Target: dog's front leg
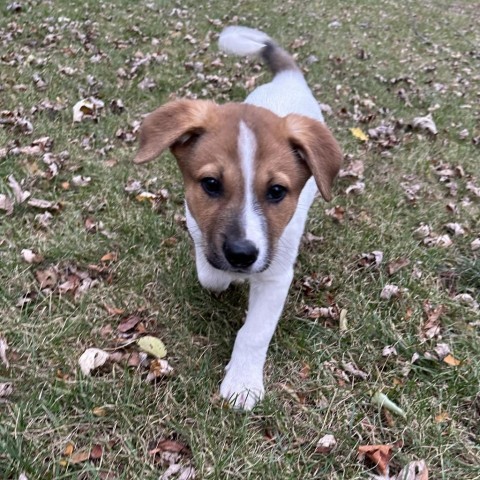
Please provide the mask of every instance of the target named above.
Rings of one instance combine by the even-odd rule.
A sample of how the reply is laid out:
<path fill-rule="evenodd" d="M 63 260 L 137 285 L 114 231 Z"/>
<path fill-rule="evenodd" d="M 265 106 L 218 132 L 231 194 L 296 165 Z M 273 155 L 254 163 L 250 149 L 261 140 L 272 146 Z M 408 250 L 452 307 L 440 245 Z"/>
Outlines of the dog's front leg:
<path fill-rule="evenodd" d="M 293 276 L 293 268 L 289 271 L 283 272 L 281 278 L 272 278 L 257 280 L 253 279 L 250 286 L 249 306 L 245 323 L 238 333 L 235 342 L 230 362 L 226 368 L 226 374 L 220 388 L 221 397 L 228 399 L 235 408 L 252 409 L 256 402 L 262 399 L 264 395 L 263 376 L 263 370 L 268 347 L 283 309 L 288 292 Z"/>

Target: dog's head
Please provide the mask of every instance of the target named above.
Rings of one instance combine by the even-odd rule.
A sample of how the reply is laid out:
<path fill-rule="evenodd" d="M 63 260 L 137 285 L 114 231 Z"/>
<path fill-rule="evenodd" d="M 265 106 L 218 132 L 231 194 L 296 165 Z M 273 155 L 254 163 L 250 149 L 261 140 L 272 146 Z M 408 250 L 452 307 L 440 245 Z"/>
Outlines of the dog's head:
<path fill-rule="evenodd" d="M 307 180 L 313 175 L 323 198 L 329 202 L 333 182 L 340 168 L 342 156 L 339 146 L 327 128 L 318 121 L 295 114 L 280 117 L 265 109 L 247 104 L 227 104 L 221 106 L 209 101 L 191 100 L 179 100 L 164 105 L 146 117 L 140 131 L 140 147 L 134 162 L 144 163 L 157 157 L 169 147 L 177 160 L 184 179 L 187 205 L 202 234 L 204 253 L 211 265 L 218 269 L 237 272 L 260 272 L 266 269 L 274 256 L 279 238 L 295 212 L 300 194 Z"/>

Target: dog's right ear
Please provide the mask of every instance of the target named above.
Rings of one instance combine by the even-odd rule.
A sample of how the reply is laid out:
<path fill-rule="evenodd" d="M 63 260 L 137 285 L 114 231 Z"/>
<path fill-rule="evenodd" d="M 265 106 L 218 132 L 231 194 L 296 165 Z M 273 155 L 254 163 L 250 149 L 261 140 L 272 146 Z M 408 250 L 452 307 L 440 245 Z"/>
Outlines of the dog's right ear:
<path fill-rule="evenodd" d="M 197 136 L 206 130 L 207 126 L 213 122 L 215 117 L 215 112 L 218 107 L 214 102 L 202 100 L 177 100 L 168 103 L 149 114 L 144 120 L 140 129 L 140 146 L 133 163 L 140 164 L 150 161 L 159 156 L 163 151 L 176 145 L 180 145 L 187 144 L 192 138 Z"/>

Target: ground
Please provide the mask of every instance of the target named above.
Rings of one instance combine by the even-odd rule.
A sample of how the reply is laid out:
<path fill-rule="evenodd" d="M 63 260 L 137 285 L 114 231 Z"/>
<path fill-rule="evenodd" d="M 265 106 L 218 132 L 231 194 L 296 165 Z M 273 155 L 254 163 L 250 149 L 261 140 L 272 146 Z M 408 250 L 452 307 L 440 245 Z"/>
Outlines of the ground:
<path fill-rule="evenodd" d="M 391 475 L 413 460 L 425 460 L 432 479 L 480 478 L 479 315 L 474 303 L 480 301 L 480 226 L 479 9 L 471 1 L 435 2 L 239 1 L 233 6 L 224 0 L 197 2 L 87 0 L 82 2 L 32 0 L 0 5 L 0 207 L 0 344 L 9 346 L 0 365 L 0 478 L 56 478 L 157 478 L 178 465 L 179 473 L 169 477 L 236 479 L 364 479 L 379 469 L 358 459 L 357 448 L 363 445 L 392 445 Z M 312 209 L 287 306 L 272 343 L 266 367 L 267 398 L 251 413 L 240 413 L 225 407 L 218 397 L 218 384 L 246 309 L 247 287 L 242 284 L 216 297 L 203 290 L 196 282 L 191 243 L 183 224 L 183 193 L 180 175 L 170 154 L 146 166 L 135 166 L 136 135 L 142 116 L 167 100 L 185 96 L 237 102 L 270 75 L 257 61 L 232 59 L 218 53 L 216 36 L 227 24 L 242 24 L 265 30 L 296 57 L 325 112 L 326 120 L 345 152 L 345 165 L 331 205 L 318 200 Z M 135 339 L 148 333 L 163 340 L 172 374 L 147 383 L 148 366 L 141 364 Z M 79 370 L 78 358 L 91 346 L 118 356 L 88 377 Z M 371 401 L 380 391 L 405 412 L 405 418 Z M 83 105 L 80 122 L 73 122 L 73 108 L 78 101 L 93 97 L 97 105 Z M 337 445 L 324 451 L 316 442 L 331 433 Z M 430 114 L 434 124 L 424 129 L 413 120 Z M 118 327 L 136 316 L 139 320 L 132 328 Z M 394 285 L 391 299 L 384 298 L 386 285 Z M 44 257 L 29 258 L 28 249 Z"/>

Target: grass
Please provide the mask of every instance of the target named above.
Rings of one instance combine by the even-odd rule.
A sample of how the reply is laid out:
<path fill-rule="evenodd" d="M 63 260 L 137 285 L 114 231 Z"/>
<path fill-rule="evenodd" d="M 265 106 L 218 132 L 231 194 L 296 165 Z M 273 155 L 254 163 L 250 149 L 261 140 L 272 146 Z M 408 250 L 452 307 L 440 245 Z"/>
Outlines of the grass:
<path fill-rule="evenodd" d="M 42 157 L 9 154 L 0 158 L 0 193 L 11 195 L 6 178 L 12 174 L 35 197 L 63 203 L 47 229 L 38 225 L 39 211 L 23 203 L 9 217 L 0 212 L 0 278 L 1 334 L 8 340 L 10 368 L 0 364 L 0 382 L 13 382 L 15 392 L 0 405 L 0 478 L 16 478 L 24 471 L 28 478 L 158 478 L 168 467 L 148 452 L 159 438 L 177 439 L 192 450 L 181 462 L 191 462 L 200 478 L 364 479 L 369 472 L 356 456 L 358 445 L 397 443 L 390 469 L 395 473 L 410 460 L 426 459 L 432 479 L 480 478 L 479 425 L 480 421 L 478 312 L 453 300 L 455 293 L 468 293 L 480 301 L 479 258 L 469 245 L 480 233 L 480 201 L 467 187 L 469 180 L 479 185 L 478 146 L 471 141 L 480 135 L 478 114 L 479 12 L 470 2 L 320 2 L 257 2 L 243 0 L 234 7 L 224 0 L 204 2 L 129 1 L 42 2 L 31 0 L 18 13 L 1 6 L 1 110 L 19 109 L 32 123 L 35 131 L 28 136 L 7 125 L 0 132 L 0 145 L 29 145 L 33 139 L 48 135 L 54 142 L 53 153 L 70 152 L 57 176 L 48 180 Z M 271 346 L 266 368 L 267 398 L 250 414 L 223 409 L 217 397 L 218 385 L 246 308 L 247 289 L 241 285 L 216 298 L 200 288 L 196 280 L 190 238 L 174 217 L 182 212 L 183 194 L 180 175 L 170 154 L 144 168 L 132 165 L 136 145 L 115 137 L 118 130 L 132 131 L 131 124 L 175 94 L 226 101 L 244 99 L 246 79 L 259 74 L 258 84 L 269 77 L 251 61 L 223 58 L 221 66 L 210 65 L 218 56 L 214 38 L 223 25 L 237 22 L 266 30 L 288 49 L 300 37 L 306 42 L 294 50 L 319 100 L 334 110 L 326 119 L 347 155 L 365 162 L 365 194 L 357 196 L 344 194 L 351 181 L 339 180 L 333 204 L 346 209 L 345 221 L 340 224 L 325 216 L 325 205 L 318 201 L 312 210 L 307 230 L 325 239 L 303 247 L 288 302 Z M 126 315 L 140 310 L 147 331 L 164 339 L 175 375 L 154 385 L 145 382 L 145 371 L 118 365 L 90 378 L 80 374 L 78 358 L 87 347 L 113 348 L 120 316 L 110 316 L 105 306 L 122 308 Z M 106 266 L 99 259 L 109 251 L 119 254 L 97 286 L 80 297 L 40 292 L 34 272 L 67 262 L 85 270 L 89 264 Z M 398 126 L 394 148 L 385 151 L 373 141 L 362 143 L 352 136 L 350 128 L 372 129 L 382 122 L 407 125 L 415 117 L 424 115 L 431 109 L 439 131 L 435 138 Z M 448 222 L 460 222 L 467 231 L 448 248 L 426 247 L 411 235 L 422 221 L 439 234 Z M 102 99 L 106 106 L 98 121 L 72 124 L 72 106 L 90 94 Z M 347 311 L 347 328 L 340 331 L 338 322 L 306 319 L 302 305 L 325 306 L 331 301 Z M 441 338 L 421 341 L 424 300 L 447 308 L 441 319 Z M 131 179 L 140 180 L 151 192 L 166 188 L 170 196 L 157 211 L 123 190 Z M 440 164 L 460 165 L 466 174 L 458 178 L 455 198 L 432 170 Z M 69 464 L 64 452 L 70 441 L 77 451 L 100 443 L 104 453 L 99 460 Z M 381 390 L 406 411 L 407 419 L 389 417 L 369 400 L 375 390 Z M 442 341 L 462 363 L 456 367 L 422 357 Z M 308 296 L 301 286 L 305 276 L 333 275 L 331 291 L 315 289 Z M 359 254 L 380 249 L 385 257 L 379 269 L 356 269 Z M 314 453 L 317 440 L 327 433 L 334 434 L 338 446 L 329 454 Z M 380 299 L 380 290 L 389 282 L 409 290 L 389 303 Z M 366 380 L 341 376 L 342 363 L 353 362 L 369 375 Z M 46 257 L 40 265 L 27 265 L 19 256 L 23 248 L 33 248 Z M 410 265 L 389 278 L 384 265 L 399 257 L 410 259 Z M 45 97 L 66 106 L 61 111 L 32 111 Z M 421 185 L 415 204 L 407 202 L 401 182 Z M 85 218 L 104 223 L 94 234 L 85 231 Z M 107 105 L 120 97 L 126 110 L 114 115 Z M 92 177 L 85 188 L 71 185 L 74 175 Z M 395 345 L 399 356 L 386 359 L 381 354 L 385 345 Z M 157 84 L 150 92 L 137 86 L 147 76 Z M 48 85 L 39 91 L 31 78 L 38 72 Z M 197 75 L 185 62 L 203 62 L 204 71 Z M 15 305 L 26 292 L 36 298 L 21 308 Z M 158 55 L 132 72 L 132 68 L 150 53 Z M 70 77 L 60 71 L 61 66 L 76 69 Z M 419 362 L 409 363 L 415 351 L 422 355 Z M 422 272 L 421 278 L 411 275 L 414 266 Z M 445 207 L 454 202 L 457 214 Z M 314 54 L 319 62 L 306 61 Z"/>

